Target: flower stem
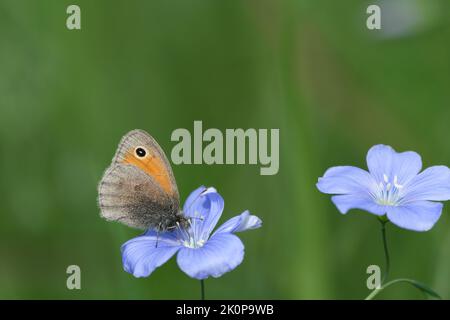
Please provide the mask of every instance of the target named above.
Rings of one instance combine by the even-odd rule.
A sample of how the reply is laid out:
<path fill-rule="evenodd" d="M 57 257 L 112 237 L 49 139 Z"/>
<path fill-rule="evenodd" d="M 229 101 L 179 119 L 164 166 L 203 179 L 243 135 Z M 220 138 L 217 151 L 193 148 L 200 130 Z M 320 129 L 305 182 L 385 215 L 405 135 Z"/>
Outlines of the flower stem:
<path fill-rule="evenodd" d="M 410 279 L 403 278 L 399 278 L 386 283 L 379 288 L 372 291 L 365 299 L 366 300 L 371 300 L 383 290 L 392 285 L 398 283 L 407 283 L 413 286 L 419 290 L 423 293 L 428 295 L 437 299 L 442 299 L 439 294 L 438 294 L 433 290 L 429 288 L 423 284 L 417 281 Z"/>
<path fill-rule="evenodd" d="M 201 300 L 205 300 L 205 289 L 204 280 L 202 280 L 204 279 L 200 280 L 201 288 Z"/>
<path fill-rule="evenodd" d="M 385 261 L 386 261 L 384 274 L 382 278 L 381 284 L 383 285 L 387 279 L 389 274 L 390 268 L 390 259 L 389 252 L 387 244 L 386 231 L 386 225 L 388 221 L 386 220 L 381 220 L 380 218 L 381 225 L 381 229 L 382 235 L 383 245 L 385 256 Z"/>
<path fill-rule="evenodd" d="M 411 285 L 422 292 L 426 297 L 429 296 L 438 299 L 442 299 L 438 293 L 433 290 L 422 283 L 415 280 L 403 278 L 395 279 L 385 283 L 388 277 L 390 269 L 390 258 L 387 244 L 386 229 L 386 225 L 389 221 L 384 217 L 378 218 L 381 223 L 381 227 L 382 237 L 386 263 L 385 270 L 383 277 L 381 281 L 381 286 L 378 288 L 373 290 L 364 300 L 372 300 L 376 296 L 383 290 L 392 285 L 398 283 L 406 283 Z"/>

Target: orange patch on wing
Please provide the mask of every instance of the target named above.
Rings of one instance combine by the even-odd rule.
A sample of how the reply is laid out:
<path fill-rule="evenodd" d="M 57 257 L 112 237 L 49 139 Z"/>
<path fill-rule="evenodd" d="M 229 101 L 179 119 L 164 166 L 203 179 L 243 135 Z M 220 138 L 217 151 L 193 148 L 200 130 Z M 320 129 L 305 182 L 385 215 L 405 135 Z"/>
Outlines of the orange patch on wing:
<path fill-rule="evenodd" d="M 170 194 L 173 193 L 173 189 L 171 183 L 166 167 L 164 163 L 161 159 L 152 156 L 148 156 L 143 159 L 139 159 L 134 156 L 133 152 L 128 152 L 123 161 L 124 164 L 131 164 L 138 167 L 156 180 L 156 181 L 164 191 Z"/>

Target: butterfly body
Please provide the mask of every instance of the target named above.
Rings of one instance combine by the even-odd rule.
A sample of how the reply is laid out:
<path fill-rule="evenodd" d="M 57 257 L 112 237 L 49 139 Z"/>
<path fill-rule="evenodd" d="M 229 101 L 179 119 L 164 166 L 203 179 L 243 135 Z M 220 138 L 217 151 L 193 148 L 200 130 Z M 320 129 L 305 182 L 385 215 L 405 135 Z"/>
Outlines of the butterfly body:
<path fill-rule="evenodd" d="M 120 222 L 131 227 L 142 229 L 154 229 L 158 231 L 164 231 L 172 229 L 178 226 L 187 227 L 189 222 L 180 209 L 179 195 L 175 179 L 168 161 L 160 146 L 149 134 L 142 130 L 132 130 L 122 138 L 111 164 L 105 172 L 98 186 L 98 201 L 101 216 L 107 220 Z"/>

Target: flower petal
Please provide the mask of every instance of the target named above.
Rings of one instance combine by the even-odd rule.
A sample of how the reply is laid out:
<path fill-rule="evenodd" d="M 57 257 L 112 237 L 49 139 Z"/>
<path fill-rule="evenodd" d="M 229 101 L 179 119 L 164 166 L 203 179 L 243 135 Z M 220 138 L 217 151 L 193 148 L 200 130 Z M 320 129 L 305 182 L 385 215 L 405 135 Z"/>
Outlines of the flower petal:
<path fill-rule="evenodd" d="M 407 184 L 412 179 L 419 173 L 422 167 L 422 161 L 420 155 L 412 151 L 408 151 L 400 153 L 396 152 L 392 147 L 385 145 L 376 145 L 369 150 L 367 156 L 367 163 L 369 171 L 376 180 L 377 183 L 382 182 L 387 183 L 386 179 L 392 183 L 397 175 L 397 183 L 403 185 Z"/>
<path fill-rule="evenodd" d="M 191 218 L 191 224 L 195 239 L 201 239 L 205 241 L 208 239 L 212 231 L 216 225 L 223 211 L 224 205 L 224 201 L 214 188 L 209 188 L 205 190 L 195 199 L 190 207 L 185 213 L 186 216 Z"/>
<path fill-rule="evenodd" d="M 370 192 L 375 186 L 374 180 L 368 172 L 359 168 L 350 166 L 336 166 L 338 167 L 333 167 L 327 170 L 322 178 L 318 180 L 317 187 L 321 192 L 329 194 L 349 194 Z"/>
<path fill-rule="evenodd" d="M 249 214 L 251 213 L 247 210 L 238 216 L 232 218 L 227 221 L 218 228 L 215 232 L 215 234 L 220 233 L 228 233 L 239 232 L 257 228 L 261 227 L 262 223 L 261 219 L 256 216 Z"/>
<path fill-rule="evenodd" d="M 385 175 L 390 178 L 391 175 L 393 159 L 395 156 L 395 151 L 392 147 L 385 145 L 380 144 L 372 147 L 368 152 L 366 159 L 368 168 L 371 175 L 375 178 L 377 182 L 383 181 Z"/>
<path fill-rule="evenodd" d="M 420 171 L 422 167 L 422 163 L 421 156 L 415 152 L 411 151 L 407 151 L 400 153 L 395 153 L 393 157 L 391 179 L 394 179 L 397 175 L 397 183 L 401 185 L 405 185 L 414 178 L 415 178 Z"/>
<path fill-rule="evenodd" d="M 190 194 L 186 200 L 183 207 L 183 211 L 184 213 L 188 212 L 192 205 L 197 199 L 200 195 L 200 194 L 206 190 L 206 187 L 202 186 L 201 186 L 192 192 Z"/>
<path fill-rule="evenodd" d="M 140 236 L 132 239 L 123 244 L 121 248 L 123 265 L 125 271 L 132 274 L 136 277 L 148 277 L 155 269 L 163 264 L 173 256 L 180 248 L 180 244 L 171 233 L 166 233 L 159 235 L 157 240 L 156 232 L 155 234 L 149 233 L 149 235 Z"/>
<path fill-rule="evenodd" d="M 244 246 L 238 237 L 229 233 L 221 233 L 219 234 L 215 234 L 207 241 L 203 247 L 194 249 L 188 248 L 182 248 L 177 257 L 177 263 L 182 270 L 191 277 L 199 280 L 208 278 L 210 276 L 217 278 L 237 267 L 242 262 L 244 255 Z"/>
<path fill-rule="evenodd" d="M 385 206 L 381 206 L 374 202 L 372 198 L 366 195 L 361 195 L 353 194 L 351 195 L 341 195 L 333 196 L 332 199 L 333 202 L 341 213 L 345 214 L 351 209 L 358 209 L 367 211 L 376 215 L 383 215 L 387 212 Z"/>
<path fill-rule="evenodd" d="M 405 188 L 405 195 L 401 203 L 405 203 L 424 200 L 439 201 L 443 201 L 450 200 L 450 169 L 445 166 L 434 166 L 429 168 L 428 168 L 415 177 Z"/>
<path fill-rule="evenodd" d="M 434 224 L 438 221 L 442 211 L 443 205 L 442 203 L 426 201 L 419 201 L 403 206 L 397 206 L 387 207 L 387 216 L 392 223 L 402 228 L 415 231 L 426 231 L 432 228 Z"/>

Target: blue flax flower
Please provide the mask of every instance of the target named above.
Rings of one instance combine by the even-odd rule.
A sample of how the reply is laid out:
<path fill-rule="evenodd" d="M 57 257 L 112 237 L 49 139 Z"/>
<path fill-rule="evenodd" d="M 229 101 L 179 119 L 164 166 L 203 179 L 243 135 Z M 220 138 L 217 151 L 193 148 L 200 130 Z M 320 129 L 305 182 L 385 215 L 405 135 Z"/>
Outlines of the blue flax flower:
<path fill-rule="evenodd" d="M 359 209 L 367 211 L 378 216 L 382 216 L 386 214 L 388 219 L 394 224 L 402 228 L 417 231 L 428 231 L 437 222 L 442 212 L 443 204 L 435 201 L 445 201 L 450 199 L 450 169 L 445 166 L 433 166 L 421 172 L 422 164 L 420 155 L 411 151 L 399 153 L 389 146 L 383 145 L 376 145 L 371 148 L 367 155 L 367 164 L 369 172 L 356 167 L 348 166 L 333 167 L 327 170 L 322 178 L 318 180 L 317 187 L 322 193 L 335 194 L 331 199 L 341 213 L 345 214 L 351 209 Z"/>
<path fill-rule="evenodd" d="M 132 274 L 136 277 L 147 277 L 158 267 L 166 262 L 178 252 L 177 261 L 180 268 L 189 276 L 200 280 L 210 277 L 218 277 L 234 269 L 242 262 L 244 255 L 244 246 L 240 239 L 232 233 L 261 227 L 261 220 L 247 211 L 229 220 L 222 225 L 211 235 L 222 213 L 224 206 L 224 201 L 214 188 L 201 187 L 191 193 L 184 205 L 183 211 L 186 217 L 191 218 L 190 228 L 184 229 L 179 227 L 175 230 L 157 235 L 155 231 L 149 230 L 145 233 L 124 243 L 121 248 L 123 264 L 125 271 Z"/>

